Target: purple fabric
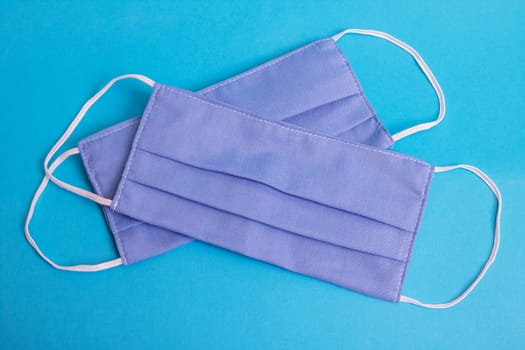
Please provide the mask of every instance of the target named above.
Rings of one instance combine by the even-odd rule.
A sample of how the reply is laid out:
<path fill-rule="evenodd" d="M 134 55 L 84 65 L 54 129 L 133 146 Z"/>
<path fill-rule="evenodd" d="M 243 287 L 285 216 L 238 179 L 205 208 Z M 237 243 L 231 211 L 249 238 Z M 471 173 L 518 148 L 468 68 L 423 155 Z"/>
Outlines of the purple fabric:
<path fill-rule="evenodd" d="M 230 104 L 249 112 L 270 120 L 279 120 L 343 139 L 384 148 L 391 146 L 393 141 L 376 116 L 365 97 L 359 84 L 347 61 L 332 39 L 324 39 L 312 43 L 239 75 L 200 91 L 199 94 L 210 100 Z M 84 164 L 88 172 L 90 180 L 97 193 L 108 198 L 112 198 L 124 167 L 139 120 L 135 119 L 116 125 L 82 141 L 79 145 Z M 113 234 L 124 264 L 130 264 L 165 252 L 189 241 L 187 237 L 114 213 L 105 207 L 104 212 L 110 229 Z"/>
<path fill-rule="evenodd" d="M 428 187 L 433 174 L 433 167 L 425 162 L 392 152 L 322 135 L 297 126 L 263 119 L 184 91 L 157 84 L 139 126 L 111 208 L 117 212 L 163 228 L 304 274 L 312 276 L 375 297 L 398 302 L 406 267 L 426 200 Z"/>

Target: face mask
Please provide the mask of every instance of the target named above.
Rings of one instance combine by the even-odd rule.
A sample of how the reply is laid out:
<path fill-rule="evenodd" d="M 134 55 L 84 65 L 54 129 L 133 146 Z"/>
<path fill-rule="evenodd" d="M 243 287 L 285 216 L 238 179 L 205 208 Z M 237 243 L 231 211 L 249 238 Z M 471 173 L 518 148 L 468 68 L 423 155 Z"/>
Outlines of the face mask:
<path fill-rule="evenodd" d="M 67 184 L 55 178 L 52 173 L 63 160 L 79 151 L 75 149 L 66 152 L 51 165 L 33 201 L 26 226 L 28 239 L 41 255 L 27 228 L 37 199 L 49 179 L 67 189 L 120 213 L 169 230 L 179 232 L 197 239 L 368 295 L 387 300 L 413 303 L 421 306 L 442 308 L 455 305 L 468 295 L 494 261 L 499 243 L 499 221 L 501 209 L 501 196 L 495 184 L 482 171 L 470 166 L 434 167 L 417 159 L 319 134 L 299 127 L 263 119 L 184 91 L 157 84 L 138 128 L 126 166 L 115 197 L 111 200 Z M 427 304 L 399 295 L 433 172 L 464 168 L 478 175 L 491 189 L 499 200 L 493 249 L 481 273 L 464 293 L 447 304 Z M 50 153 L 50 158 L 69 136 L 89 108 L 109 86 L 88 102 Z M 123 260 L 118 259 L 98 265 L 67 268 L 77 270 L 98 270 L 120 264 Z M 57 268 L 64 268 L 44 257 Z"/>
<path fill-rule="evenodd" d="M 442 120 L 445 113 L 445 100 L 439 84 L 426 64 L 417 52 L 405 43 L 382 32 L 351 29 L 330 38 L 317 41 L 237 76 L 197 92 L 209 100 L 233 105 L 267 119 L 283 121 L 343 139 L 384 148 L 389 147 L 393 141 L 436 125 Z M 363 34 L 383 38 L 409 52 L 418 64 L 436 91 L 440 104 L 439 114 L 436 121 L 415 126 L 390 137 L 378 120 L 366 99 L 356 78 L 335 42 L 348 33 Z M 82 141 L 79 145 L 83 161 L 91 182 L 97 193 L 102 196 L 113 197 L 139 122 L 139 118 L 121 123 L 102 131 Z M 130 264 L 166 252 L 190 241 L 187 237 L 123 216 L 104 207 L 104 213 L 124 264 Z"/>

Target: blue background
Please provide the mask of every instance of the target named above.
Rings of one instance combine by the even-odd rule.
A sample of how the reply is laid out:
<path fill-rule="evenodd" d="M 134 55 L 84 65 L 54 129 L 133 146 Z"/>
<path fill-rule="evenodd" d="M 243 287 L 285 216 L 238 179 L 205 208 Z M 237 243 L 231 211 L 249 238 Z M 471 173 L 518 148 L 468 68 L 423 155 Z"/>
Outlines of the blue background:
<path fill-rule="evenodd" d="M 521 1 L 434 1 L 372 2 L 347 0 L 327 2 L 237 1 L 206 2 L 142 1 L 99 1 L 83 2 L 1 1 L 0 10 L 1 187 L 0 192 L 0 349 L 179 348 L 183 349 L 352 348 L 519 348 L 525 341 L 524 201 L 525 193 L 525 4 Z M 141 72 L 161 82 L 193 90 L 212 84 L 321 37 L 332 35 L 347 27 L 374 28 L 392 33 L 418 49 L 435 73 L 447 96 L 448 114 L 440 126 L 399 142 L 394 149 L 440 165 L 466 162 L 481 167 L 498 183 L 505 199 L 500 256 L 478 288 L 461 304 L 449 310 L 429 310 L 374 299 L 197 242 L 142 263 L 93 274 L 66 273 L 53 269 L 36 255 L 24 239 L 23 224 L 32 194 L 42 176 L 43 157 L 85 101 L 109 79 L 122 73 Z M 492 245 L 495 199 L 481 181 L 466 172 L 459 171 L 436 175 L 402 293 L 431 302 L 446 301 L 462 291 L 479 271 Z M 343 38 L 340 43 L 380 118 L 392 133 L 435 117 L 438 100 L 410 57 L 390 44 L 377 39 L 352 36 Z M 61 263 L 93 262 L 114 257 L 116 252 L 98 206 L 50 185 L 41 201 L 31 229 L 45 253 Z M 135 83 L 122 83 L 95 106 L 68 145 L 102 128 L 140 114 L 149 92 Z M 57 173 L 64 179 L 88 187 L 80 161 L 76 158 Z"/>

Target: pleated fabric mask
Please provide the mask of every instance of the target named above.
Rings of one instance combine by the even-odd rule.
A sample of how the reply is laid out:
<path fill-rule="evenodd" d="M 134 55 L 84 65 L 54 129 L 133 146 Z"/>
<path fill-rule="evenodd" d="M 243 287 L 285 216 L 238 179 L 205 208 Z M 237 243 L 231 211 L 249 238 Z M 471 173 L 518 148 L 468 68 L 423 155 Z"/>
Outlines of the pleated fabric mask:
<path fill-rule="evenodd" d="M 109 86 L 87 103 L 46 158 L 46 177 L 35 195 L 26 224 L 26 234 L 33 247 L 54 267 L 71 270 L 94 271 L 122 264 L 122 257 L 102 264 L 67 267 L 57 265 L 42 253 L 30 236 L 28 226 L 37 200 L 49 179 L 62 187 L 130 217 L 172 231 L 368 295 L 393 302 L 407 302 L 426 307 L 443 308 L 452 306 L 464 299 L 477 284 L 495 259 L 499 244 L 499 225 L 501 209 L 501 196 L 495 184 L 479 169 L 466 165 L 436 167 L 415 158 L 317 133 L 298 126 L 268 120 L 188 92 L 142 79 L 155 87 L 133 141 L 131 150 L 114 199 L 109 199 L 72 186 L 55 178 L 52 173 L 62 161 L 80 150 L 74 149 L 65 152 L 47 169 L 47 162 L 65 142 L 90 107 Z M 499 199 L 492 252 L 481 272 L 471 285 L 461 295 L 449 302 L 441 304 L 428 304 L 401 295 L 403 280 L 426 200 L 429 185 L 434 173 L 463 167 L 479 176 Z"/>
<path fill-rule="evenodd" d="M 319 40 L 239 75 L 198 92 L 202 96 L 209 100 L 229 104 L 269 120 L 279 120 L 343 139 L 382 148 L 388 148 L 394 141 L 438 124 L 445 115 L 445 100 L 438 82 L 420 55 L 407 44 L 385 33 L 369 30 L 349 29 L 330 38 Z M 392 138 L 376 117 L 348 63 L 335 42 L 348 33 L 370 35 L 385 39 L 410 53 L 436 91 L 440 106 L 436 121 L 421 124 L 396 134 Z M 101 196 L 113 197 L 119 179 L 124 167 L 139 120 L 138 118 L 115 125 L 80 142 L 81 155 L 95 191 Z M 114 236 L 123 264 L 130 264 L 166 252 L 190 241 L 190 238 L 133 219 L 104 208 L 104 212 L 109 227 Z"/>

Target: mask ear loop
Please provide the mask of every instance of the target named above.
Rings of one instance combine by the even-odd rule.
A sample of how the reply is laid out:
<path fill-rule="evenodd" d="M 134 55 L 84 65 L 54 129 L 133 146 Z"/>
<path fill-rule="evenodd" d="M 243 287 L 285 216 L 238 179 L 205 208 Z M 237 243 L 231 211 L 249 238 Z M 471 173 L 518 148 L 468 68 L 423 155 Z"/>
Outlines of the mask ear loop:
<path fill-rule="evenodd" d="M 495 196 L 498 202 L 495 224 L 493 245 L 489 256 L 481 271 L 472 283 L 457 297 L 450 301 L 445 303 L 433 304 L 424 303 L 416 299 L 404 296 L 400 296 L 400 302 L 409 303 L 426 308 L 439 309 L 449 308 L 459 303 L 468 296 L 481 280 L 495 260 L 499 248 L 500 240 L 500 222 L 502 207 L 502 196 L 496 184 L 483 172 L 478 168 L 468 165 L 461 164 L 452 166 L 435 167 L 435 172 L 439 173 L 461 168 L 470 171 L 480 178 L 488 186 Z"/>
<path fill-rule="evenodd" d="M 116 259 L 92 265 L 83 264 L 77 265 L 59 265 L 46 256 L 40 249 L 32 237 L 29 230 L 29 226 L 33 216 L 35 208 L 39 199 L 49 182 L 48 176 L 44 176 L 39 186 L 34 195 L 26 218 L 25 227 L 25 236 L 28 242 L 41 257 L 54 268 L 62 270 L 80 272 L 94 272 L 103 270 L 118 266 L 122 264 L 121 258 Z M 75 147 L 64 152 L 53 162 L 48 170 L 52 174 L 62 163 L 64 161 L 71 156 L 79 153 L 79 149 Z"/>
<path fill-rule="evenodd" d="M 335 42 L 347 34 L 354 34 L 371 36 L 384 39 L 406 51 L 412 56 L 434 89 L 439 101 L 439 112 L 436 120 L 415 125 L 397 133 L 392 136 L 393 140 L 396 141 L 400 140 L 410 135 L 432 128 L 440 123 L 444 118 L 446 111 L 445 97 L 439 83 L 428 66 L 418 52 L 408 44 L 384 32 L 374 30 L 356 29 L 347 29 L 342 32 L 337 34 L 332 37 Z"/>
<path fill-rule="evenodd" d="M 115 78 L 110 81 L 98 92 L 86 102 L 66 130 L 49 152 L 45 158 L 44 163 L 44 170 L 48 178 L 57 185 L 80 196 L 87 198 L 101 205 L 110 206 L 112 200 L 75 186 L 69 184 L 60 180 L 53 175 L 48 166 L 50 161 L 60 148 L 69 138 L 90 108 L 118 81 L 126 79 L 136 79 L 152 87 L 156 84 L 151 78 L 138 74 L 126 74 Z"/>
<path fill-rule="evenodd" d="M 145 76 L 137 74 L 127 74 L 115 78 L 110 81 L 98 92 L 86 102 L 65 131 L 46 156 L 44 162 L 44 170 L 46 174 L 35 193 L 30 206 L 26 220 L 25 227 L 25 236 L 29 243 L 40 256 L 53 267 L 62 270 L 82 272 L 92 272 L 99 271 L 114 267 L 123 264 L 120 258 L 93 265 L 75 265 L 69 266 L 56 264 L 41 251 L 31 235 L 29 229 L 29 225 L 32 219 L 37 202 L 50 181 L 63 188 L 82 197 L 87 198 L 101 205 L 107 206 L 111 205 L 112 200 L 75 186 L 69 184 L 60 180 L 53 175 L 54 170 L 65 160 L 72 155 L 80 153 L 78 148 L 73 148 L 63 153 L 49 166 L 49 162 L 68 139 L 91 107 L 117 82 L 124 79 L 136 79 L 152 87 L 156 84 L 153 80 Z"/>

